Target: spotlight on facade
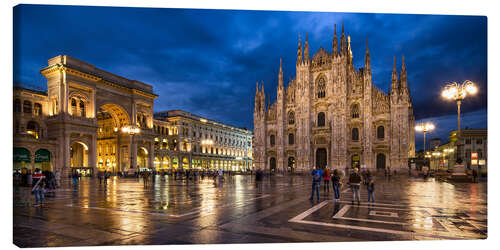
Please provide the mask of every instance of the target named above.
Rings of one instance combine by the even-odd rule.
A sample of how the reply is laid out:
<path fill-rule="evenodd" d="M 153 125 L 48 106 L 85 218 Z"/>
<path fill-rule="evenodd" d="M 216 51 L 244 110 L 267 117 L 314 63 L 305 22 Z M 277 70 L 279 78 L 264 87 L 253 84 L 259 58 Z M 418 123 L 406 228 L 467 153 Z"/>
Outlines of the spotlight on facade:
<path fill-rule="evenodd" d="M 123 127 L 122 127 L 121 131 L 124 133 L 128 133 L 128 134 L 132 135 L 140 133 L 140 128 L 138 126 L 134 125 L 127 125 Z"/>

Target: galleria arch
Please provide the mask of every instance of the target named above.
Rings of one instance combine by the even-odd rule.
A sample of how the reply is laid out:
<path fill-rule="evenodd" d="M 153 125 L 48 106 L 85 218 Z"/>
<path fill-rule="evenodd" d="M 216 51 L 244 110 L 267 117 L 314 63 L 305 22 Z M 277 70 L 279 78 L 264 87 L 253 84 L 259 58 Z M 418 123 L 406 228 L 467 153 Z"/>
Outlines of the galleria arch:
<path fill-rule="evenodd" d="M 56 168 L 67 174 L 76 170 L 92 174 L 98 170 L 121 171 L 136 170 L 138 166 L 137 157 L 138 148 L 143 148 L 149 152 L 154 152 L 153 135 L 153 100 L 158 97 L 153 93 L 152 86 L 135 80 L 130 80 L 105 71 L 83 61 L 65 55 L 55 57 L 48 60 L 48 66 L 40 71 L 47 78 L 49 115 L 47 122 L 48 136 L 56 139 L 58 143 Z M 146 159 L 142 159 L 142 165 L 147 164 L 148 168 L 153 168 L 153 154 L 149 153 Z M 76 152 L 83 153 L 81 158 L 72 156 L 73 144 Z M 80 147 L 74 144 L 75 140 L 81 142 L 87 147 Z"/>

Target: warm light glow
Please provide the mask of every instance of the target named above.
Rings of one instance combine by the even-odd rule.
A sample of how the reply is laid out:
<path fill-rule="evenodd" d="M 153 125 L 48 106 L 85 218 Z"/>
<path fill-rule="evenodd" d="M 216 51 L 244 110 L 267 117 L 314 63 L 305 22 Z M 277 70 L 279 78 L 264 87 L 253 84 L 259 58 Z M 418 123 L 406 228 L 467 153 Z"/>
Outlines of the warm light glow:
<path fill-rule="evenodd" d="M 467 95 L 468 94 L 473 95 L 477 93 L 478 92 L 478 88 L 477 87 L 472 81 L 467 80 L 460 84 L 455 82 L 451 83 L 446 86 L 445 87 L 442 92 L 442 97 L 447 99 L 459 101 L 457 100 L 463 100 Z"/>
<path fill-rule="evenodd" d="M 206 119 L 201 118 L 200 121 L 204 123 L 208 122 L 207 121 Z"/>
<path fill-rule="evenodd" d="M 123 127 L 122 127 L 121 131 L 125 133 L 131 134 L 131 135 L 140 133 L 140 128 L 136 126 L 132 125 L 127 125 Z"/>
<path fill-rule="evenodd" d="M 431 131 L 435 129 L 435 125 L 432 123 L 428 122 L 424 124 L 424 123 L 419 124 L 415 126 L 415 130 L 418 132 L 427 132 Z"/>

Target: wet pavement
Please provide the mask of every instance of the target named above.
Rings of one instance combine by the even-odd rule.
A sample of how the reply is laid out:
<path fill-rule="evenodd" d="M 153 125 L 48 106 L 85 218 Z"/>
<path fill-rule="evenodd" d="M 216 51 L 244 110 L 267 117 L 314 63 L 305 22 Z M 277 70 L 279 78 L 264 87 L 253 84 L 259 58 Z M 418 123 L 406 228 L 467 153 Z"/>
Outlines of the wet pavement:
<path fill-rule="evenodd" d="M 351 192 L 347 185 L 343 187 L 340 201 L 332 202 L 333 190 L 326 194 L 321 186 L 321 200 L 310 202 L 311 178 L 307 176 L 274 176 L 255 183 L 254 176 L 229 176 L 220 184 L 211 178 L 196 181 L 174 180 L 171 176 L 164 179 L 159 176 L 145 186 L 142 180 L 134 178 L 111 178 L 106 185 L 100 184 L 97 179 L 84 178 L 74 187 L 67 178 L 54 197 L 47 197 L 43 207 L 33 207 L 34 199 L 28 188 L 14 188 L 14 243 L 21 247 L 59 246 L 184 244 L 227 243 L 262 243 L 409 240 L 457 239 L 483 239 L 487 237 L 487 200 L 486 183 L 450 183 L 397 176 L 388 181 L 382 175 L 376 178 L 375 203 L 367 203 L 366 187 L 361 188 L 361 204 L 351 203 Z"/>

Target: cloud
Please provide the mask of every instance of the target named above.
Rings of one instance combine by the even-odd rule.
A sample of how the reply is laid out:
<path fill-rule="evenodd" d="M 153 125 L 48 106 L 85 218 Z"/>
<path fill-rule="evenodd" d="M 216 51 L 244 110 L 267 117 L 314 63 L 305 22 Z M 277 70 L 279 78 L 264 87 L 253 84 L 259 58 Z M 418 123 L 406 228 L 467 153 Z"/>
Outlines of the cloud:
<path fill-rule="evenodd" d="M 401 58 L 404 54 L 416 118 L 444 117 L 456 113 L 456 104 L 440 99 L 440 91 L 446 82 L 470 79 L 479 85 L 480 93 L 464 102 L 464 113 L 487 109 L 486 17 L 475 16 L 372 14 L 309 12 L 220 10 L 150 8 L 131 8 L 39 5 L 19 5 L 14 8 L 14 80 L 46 87 L 46 81 L 38 71 L 47 65 L 47 60 L 60 54 L 67 54 L 88 62 L 108 71 L 153 85 L 154 91 L 160 95 L 155 102 L 155 111 L 170 109 L 181 109 L 241 127 L 253 128 L 253 101 L 256 81 L 264 81 L 266 94 L 275 100 L 280 57 L 282 58 L 285 82 L 294 77 L 298 38 L 300 32 L 303 40 L 307 31 L 311 57 L 321 47 L 332 51 L 333 25 L 337 23 L 337 34 L 340 40 L 341 23 L 344 22 L 346 35 L 350 35 L 355 67 L 363 67 L 367 37 L 369 41 L 374 85 L 387 92 L 391 77 L 393 56 L 397 56 L 397 67 L 399 72 L 401 65 Z"/>

